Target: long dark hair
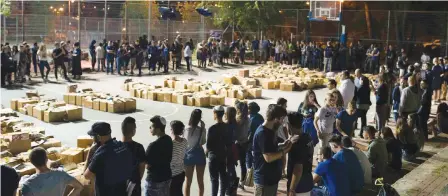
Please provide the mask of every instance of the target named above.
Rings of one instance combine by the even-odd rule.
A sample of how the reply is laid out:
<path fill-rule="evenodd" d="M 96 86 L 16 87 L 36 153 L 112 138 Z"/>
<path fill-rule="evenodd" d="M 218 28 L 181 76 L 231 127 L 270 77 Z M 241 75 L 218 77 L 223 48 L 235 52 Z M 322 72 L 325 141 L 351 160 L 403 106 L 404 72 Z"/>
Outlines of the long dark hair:
<path fill-rule="evenodd" d="M 202 111 L 199 109 L 194 109 L 191 114 L 189 121 L 189 124 L 188 125 L 195 128 L 197 127 L 202 117 Z"/>
<path fill-rule="evenodd" d="M 442 117 L 448 117 L 448 105 L 444 102 L 443 102 L 439 104 L 437 108 L 437 112 L 435 113 L 440 114 L 441 114 Z"/>
<path fill-rule="evenodd" d="M 311 90 L 308 90 L 305 96 L 303 103 L 303 108 L 306 109 L 310 106 L 313 106 L 309 103 L 312 101 L 313 101 L 317 104 L 319 105 L 317 101 L 316 95 L 314 91 L 310 89 Z M 314 100 L 309 100 L 309 96 L 312 95 L 314 95 Z"/>
<path fill-rule="evenodd" d="M 239 102 L 235 105 L 237 112 L 237 122 L 240 123 L 248 119 L 248 105 L 244 102 Z"/>
<path fill-rule="evenodd" d="M 237 112 L 235 108 L 233 107 L 227 107 L 226 112 L 225 114 L 226 118 L 228 124 L 236 124 L 237 120 L 236 122 L 236 114 Z"/>

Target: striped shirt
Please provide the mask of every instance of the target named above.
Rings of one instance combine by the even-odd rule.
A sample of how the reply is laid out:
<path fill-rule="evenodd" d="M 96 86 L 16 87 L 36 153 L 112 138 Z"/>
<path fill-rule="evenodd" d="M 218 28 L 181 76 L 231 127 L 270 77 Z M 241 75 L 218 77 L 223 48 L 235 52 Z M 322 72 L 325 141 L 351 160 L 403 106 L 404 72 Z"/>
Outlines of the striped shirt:
<path fill-rule="evenodd" d="M 175 176 L 181 174 L 183 171 L 184 173 L 184 158 L 187 147 L 187 140 L 183 138 L 182 137 L 182 141 L 180 141 L 180 142 L 173 139 L 173 146 L 172 157 L 171 166 L 172 176 Z"/>

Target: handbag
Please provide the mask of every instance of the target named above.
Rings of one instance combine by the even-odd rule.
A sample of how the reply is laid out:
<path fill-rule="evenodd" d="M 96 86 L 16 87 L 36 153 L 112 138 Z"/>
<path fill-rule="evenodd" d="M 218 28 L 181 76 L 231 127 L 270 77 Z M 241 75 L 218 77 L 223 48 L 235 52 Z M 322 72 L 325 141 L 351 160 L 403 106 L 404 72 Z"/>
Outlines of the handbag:
<path fill-rule="evenodd" d="M 184 162 L 184 164 L 188 166 L 193 165 L 205 165 L 205 153 L 203 149 L 200 144 L 200 143 L 202 136 L 202 130 L 200 130 L 200 134 L 198 140 L 198 141 L 195 146 L 185 153 Z"/>

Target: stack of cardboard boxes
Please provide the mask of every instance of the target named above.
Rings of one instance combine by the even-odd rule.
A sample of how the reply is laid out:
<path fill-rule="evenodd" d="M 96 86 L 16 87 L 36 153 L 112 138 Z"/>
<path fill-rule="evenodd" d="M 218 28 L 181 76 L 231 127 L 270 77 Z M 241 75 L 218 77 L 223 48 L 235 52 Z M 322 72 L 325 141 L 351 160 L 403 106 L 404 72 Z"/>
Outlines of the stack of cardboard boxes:
<path fill-rule="evenodd" d="M 65 103 L 72 104 L 78 106 L 80 106 L 91 109 L 114 113 L 128 113 L 135 112 L 136 108 L 136 99 L 132 98 L 126 98 L 118 96 L 112 96 L 108 93 L 96 92 L 89 88 L 87 89 L 82 89 L 79 91 L 77 91 L 77 87 L 74 85 L 69 85 L 67 88 L 67 92 L 63 95 Z"/>
<path fill-rule="evenodd" d="M 123 87 L 125 91 L 129 91 L 131 96 L 139 98 L 157 101 L 175 103 L 183 105 L 201 107 L 206 107 L 220 105 L 232 105 L 235 101 L 240 100 L 261 98 L 261 88 L 254 87 L 255 84 L 251 85 L 236 85 L 236 78 L 230 77 L 230 82 L 202 81 L 197 81 L 193 79 L 183 80 L 178 80 L 174 77 L 165 78 L 163 85 L 151 85 L 138 82 L 134 82 L 130 80 L 126 80 Z"/>
<path fill-rule="evenodd" d="M 277 63 L 268 62 L 268 64 L 263 66 L 256 68 L 249 73 L 245 74 L 240 71 L 239 76 L 235 76 L 237 82 L 242 83 L 255 82 L 257 86 L 260 86 L 264 89 L 278 89 L 284 91 L 296 91 L 319 88 L 323 87 L 328 81 L 324 73 L 312 70 L 308 70 L 307 68 L 301 68 L 293 66 L 281 65 Z M 228 77 L 224 76 L 224 81 L 228 80 Z M 250 75 L 250 78 L 245 76 Z"/>
<path fill-rule="evenodd" d="M 13 99 L 10 102 L 12 110 L 18 111 L 23 114 L 31 116 L 36 118 L 42 121 L 49 122 L 75 121 L 82 120 L 82 108 L 77 106 L 72 105 L 68 105 L 62 101 L 57 101 L 56 99 L 46 98 L 42 96 L 37 94 L 37 92 L 26 92 L 27 98 Z"/>
<path fill-rule="evenodd" d="M 82 177 L 83 169 L 90 147 L 93 143 L 93 139 L 89 136 L 79 136 L 77 140 L 77 147 L 66 147 L 58 140 L 45 134 L 45 129 L 41 127 L 37 127 L 32 123 L 26 122 L 19 118 L 15 112 L 10 109 L 1 109 L 0 115 L 1 125 L 0 147 L 1 155 L 1 160 L 0 164 L 9 166 L 13 168 L 22 176 L 31 175 L 35 173 L 35 167 L 30 163 L 29 154 L 32 148 L 37 147 L 42 147 L 48 151 L 49 164 L 53 167 L 61 167 L 70 174 L 82 182 L 85 190 L 82 191 L 81 196 L 93 196 L 93 185 Z"/>

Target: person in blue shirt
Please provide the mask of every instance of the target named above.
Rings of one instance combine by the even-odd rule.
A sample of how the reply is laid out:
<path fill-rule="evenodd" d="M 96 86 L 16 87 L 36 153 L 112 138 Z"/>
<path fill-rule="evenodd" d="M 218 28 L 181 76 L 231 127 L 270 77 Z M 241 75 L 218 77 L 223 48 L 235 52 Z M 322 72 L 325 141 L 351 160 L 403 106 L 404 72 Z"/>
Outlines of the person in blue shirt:
<path fill-rule="evenodd" d="M 32 49 L 31 47 L 32 55 L 32 61 L 35 75 L 37 76 L 38 61 L 37 60 L 37 52 L 39 48 L 37 43 L 35 42 L 33 45 Z"/>
<path fill-rule="evenodd" d="M 115 47 L 113 45 L 112 41 L 109 41 L 108 45 L 106 46 L 106 50 L 107 54 L 106 55 L 106 62 L 107 60 L 106 67 L 106 72 L 108 75 L 110 71 L 111 74 L 114 74 L 114 68 L 113 70 L 114 65 L 115 55 Z"/>
<path fill-rule="evenodd" d="M 170 48 L 169 48 L 167 43 L 165 42 L 167 41 L 164 41 L 163 46 L 161 50 L 162 50 L 162 60 L 164 69 L 164 73 L 168 73 L 168 64 L 170 59 L 169 58 L 169 54 Z"/>
<path fill-rule="evenodd" d="M 262 55 L 262 61 L 263 59 L 265 64 L 266 64 L 268 59 L 270 55 L 270 45 L 271 45 L 269 41 L 269 40 L 266 39 L 266 36 L 265 38 L 262 42 L 262 51 L 261 49 Z"/>
<path fill-rule="evenodd" d="M 354 102 L 350 102 L 348 105 L 347 109 L 342 110 L 337 114 L 336 119 L 336 127 L 340 135 L 345 136 L 347 136 L 351 138 L 354 134 L 355 122 L 356 122 L 358 118 L 358 114 L 356 110 L 356 107 Z"/>
<path fill-rule="evenodd" d="M 271 104 L 268 109 L 266 114 L 267 118 L 261 126 L 259 126 L 255 133 L 252 146 L 253 150 L 254 167 L 254 173 L 255 195 L 270 196 L 276 196 L 277 194 L 278 184 L 282 176 L 282 158 L 288 153 L 292 146 L 291 141 L 287 140 L 278 146 L 277 131 L 284 121 L 284 119 L 287 114 L 286 109 L 276 104 Z"/>
<path fill-rule="evenodd" d="M 378 73 L 379 63 L 379 58 L 380 52 L 376 44 L 372 44 L 373 46 L 373 50 L 371 52 L 371 57 L 369 73 L 373 74 Z"/>
<path fill-rule="evenodd" d="M 249 143 L 247 152 L 246 157 L 246 164 L 247 168 L 252 168 L 253 164 L 252 145 L 253 139 L 255 132 L 260 125 L 264 122 L 264 120 L 263 116 L 259 114 L 260 109 L 259 105 L 255 102 L 250 102 L 248 105 L 249 120 L 249 124 L 248 143 Z"/>
<path fill-rule="evenodd" d="M 324 72 L 328 72 L 332 71 L 332 64 L 333 52 L 333 48 L 331 44 L 331 41 L 329 41 L 328 40 L 327 45 L 324 51 Z"/>
<path fill-rule="evenodd" d="M 347 174 L 349 179 L 351 194 L 354 195 L 360 192 L 364 185 L 364 173 L 361 166 L 360 162 L 355 154 L 352 150 L 344 148 L 342 144 L 342 137 L 338 135 L 334 135 L 330 140 L 329 143 L 332 150 L 335 153 L 333 157 L 335 160 L 347 166 Z"/>
<path fill-rule="evenodd" d="M 254 63 L 257 64 L 257 59 L 260 64 L 261 62 L 259 56 L 259 46 L 260 42 L 255 35 L 253 42 L 252 40 L 252 49 L 253 53 Z"/>
<path fill-rule="evenodd" d="M 330 147 L 322 147 L 319 152 L 318 155 L 319 162 L 313 173 L 313 182 L 318 183 L 322 179 L 324 183 L 324 189 L 316 188 L 312 190 L 314 196 L 314 192 L 320 193 L 325 195 L 336 196 L 346 196 L 351 195 L 351 191 L 350 187 L 349 178 L 347 174 L 347 166 L 331 157 L 332 153 Z M 361 181 L 363 182 L 363 178 Z"/>
<path fill-rule="evenodd" d="M 401 91 L 406 87 L 407 83 L 407 81 L 402 77 L 401 76 L 399 85 L 396 85 L 394 89 L 393 88 L 392 96 L 393 104 L 392 106 L 394 117 L 395 122 L 397 122 L 399 115 L 399 108 L 401 95 Z"/>

